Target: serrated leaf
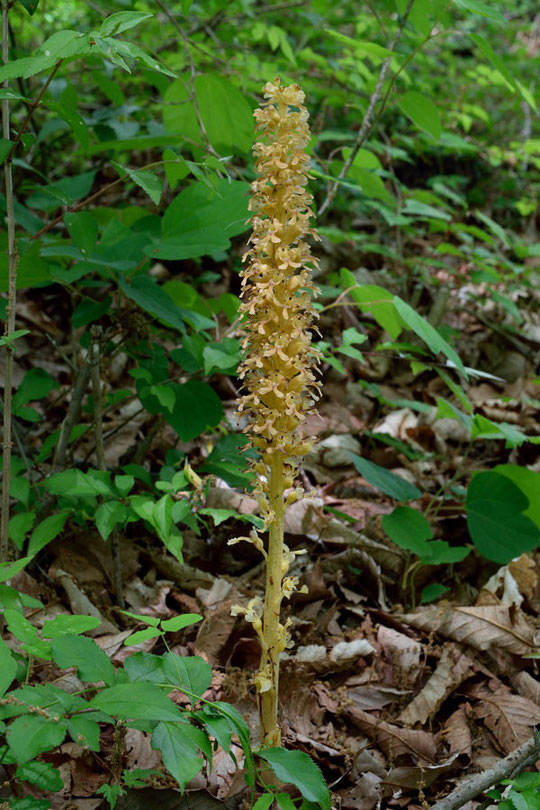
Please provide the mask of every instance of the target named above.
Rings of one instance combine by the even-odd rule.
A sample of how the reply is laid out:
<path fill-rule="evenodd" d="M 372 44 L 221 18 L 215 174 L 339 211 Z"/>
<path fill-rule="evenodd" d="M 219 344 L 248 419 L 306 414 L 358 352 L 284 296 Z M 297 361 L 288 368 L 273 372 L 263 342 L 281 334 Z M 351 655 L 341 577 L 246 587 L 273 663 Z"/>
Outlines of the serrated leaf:
<path fill-rule="evenodd" d="M 105 37 L 110 36 L 114 36 L 138 25 L 145 20 L 151 18 L 154 14 L 142 12 L 126 11 L 128 12 L 118 12 L 111 15 L 104 20 L 100 27 L 100 34 Z"/>
<path fill-rule="evenodd" d="M 39 754 L 53 749 L 62 744 L 66 735 L 67 725 L 65 721 L 61 719 L 57 722 L 36 714 L 31 714 L 17 717 L 9 726 L 6 737 L 13 755 L 19 764 L 23 764 L 33 759 Z"/>
<path fill-rule="evenodd" d="M 114 668 L 109 658 L 92 639 L 82 636 L 67 636 L 63 635 L 53 640 L 52 645 L 53 661 L 61 668 L 65 669 L 75 666 L 78 670 L 80 678 L 85 681 L 94 682 L 103 682 L 110 684 L 114 682 Z"/>
<path fill-rule="evenodd" d="M 95 497 L 99 495 L 111 495 L 112 491 L 110 486 L 98 477 L 94 477 L 75 468 L 73 468 L 51 475 L 45 482 L 45 487 L 51 494 L 72 497 Z"/>
<path fill-rule="evenodd" d="M 111 161 L 120 171 L 121 176 L 124 171 L 135 184 L 142 188 L 154 203 L 157 206 L 160 202 L 162 191 L 162 178 L 147 170 L 133 170 L 119 164 L 114 161 Z"/>
<path fill-rule="evenodd" d="M 182 721 L 182 714 L 176 705 L 170 700 L 162 689 L 150 683 L 134 682 L 136 683 L 117 684 L 102 691 L 88 703 L 90 707 L 101 710 L 111 715 L 125 720 L 132 719 L 141 719 L 155 721 Z"/>
<path fill-rule="evenodd" d="M 21 765 L 17 768 L 16 775 L 19 779 L 27 781 L 38 786 L 40 789 L 55 792 L 62 790 L 63 786 L 63 781 L 58 770 L 48 762 L 32 761 Z"/>
<path fill-rule="evenodd" d="M 9 648 L 4 641 L 0 638 L 0 698 L 4 695 L 15 677 L 17 670 L 17 665 L 13 657 Z"/>
<path fill-rule="evenodd" d="M 163 672 L 166 682 L 173 686 L 182 688 L 199 697 L 209 688 L 212 678 L 212 669 L 210 665 L 199 656 L 179 656 L 170 652 L 163 655 Z"/>
<path fill-rule="evenodd" d="M 259 756 L 269 764 L 276 775 L 282 782 L 295 785 L 306 799 L 318 803 L 322 810 L 331 810 L 330 794 L 320 770 L 313 760 L 304 752 L 274 747 L 259 752 Z"/>
<path fill-rule="evenodd" d="M 160 722 L 152 736 L 152 748 L 161 752 L 163 764 L 183 789 L 190 780 L 202 769 L 203 761 L 199 755 L 197 747 L 187 732 L 187 724 L 183 723 Z"/>
<path fill-rule="evenodd" d="M 127 517 L 127 508 L 121 501 L 107 501 L 98 507 L 94 515 L 95 524 L 103 540 L 107 540 L 114 528 L 125 521 Z"/>
<path fill-rule="evenodd" d="M 101 730 L 98 721 L 100 714 L 84 713 L 86 714 L 76 715 L 67 720 L 68 731 L 73 741 L 82 746 L 87 746 L 91 751 L 100 752 L 100 738 Z M 97 719 L 92 719 L 94 715 Z"/>

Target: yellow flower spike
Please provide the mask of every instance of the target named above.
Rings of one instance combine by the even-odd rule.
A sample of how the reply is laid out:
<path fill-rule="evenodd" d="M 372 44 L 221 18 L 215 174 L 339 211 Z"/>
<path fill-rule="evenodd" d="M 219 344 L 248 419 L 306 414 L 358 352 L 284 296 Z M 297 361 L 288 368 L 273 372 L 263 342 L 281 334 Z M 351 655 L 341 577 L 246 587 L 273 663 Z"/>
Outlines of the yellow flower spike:
<path fill-rule="evenodd" d="M 292 487 L 300 459 L 311 449 L 312 441 L 299 430 L 319 396 L 320 387 L 317 381 L 318 355 L 311 343 L 311 331 L 316 314 L 311 301 L 317 291 L 311 279 L 311 267 L 318 266 L 305 237 L 319 238 L 310 225 L 312 197 L 307 188 L 310 159 L 305 150 L 309 142 L 308 112 L 304 105 L 304 95 L 297 85 L 283 87 L 277 79 L 263 87 L 265 101 L 254 114 L 260 138 L 253 147 L 257 176 L 252 185 L 250 209 L 253 213 L 250 247 L 244 257 L 247 266 L 242 273 L 242 305 L 246 334 L 243 344 L 244 356 L 239 375 L 246 389 L 237 409 L 248 417 L 251 443 L 261 454 L 253 468 L 257 475 L 255 491 L 268 532 L 265 602 L 262 617 L 262 651 L 260 668 L 255 680 L 259 695 L 261 742 L 264 747 L 280 745 L 281 735 L 278 722 L 279 655 L 287 646 L 289 622 L 280 625 L 280 608 L 283 597 L 291 595 L 297 583 L 297 577 L 284 578 L 295 555 L 286 548 L 283 541 L 285 507 L 304 494 L 300 487 L 287 497 L 284 492 Z"/>

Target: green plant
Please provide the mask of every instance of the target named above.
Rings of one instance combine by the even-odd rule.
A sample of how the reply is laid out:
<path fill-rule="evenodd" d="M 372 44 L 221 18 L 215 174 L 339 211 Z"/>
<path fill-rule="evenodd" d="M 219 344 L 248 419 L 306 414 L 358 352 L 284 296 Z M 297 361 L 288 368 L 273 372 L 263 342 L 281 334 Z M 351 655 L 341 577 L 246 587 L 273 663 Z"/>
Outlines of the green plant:
<path fill-rule="evenodd" d="M 540 807 L 540 777 L 538 773 L 532 773 L 526 772 L 520 774 L 513 779 L 506 779 L 501 781 L 501 785 L 506 786 L 504 792 L 498 789 L 489 790 L 486 795 L 493 800 L 494 805 L 501 810 L 538 810 Z"/>

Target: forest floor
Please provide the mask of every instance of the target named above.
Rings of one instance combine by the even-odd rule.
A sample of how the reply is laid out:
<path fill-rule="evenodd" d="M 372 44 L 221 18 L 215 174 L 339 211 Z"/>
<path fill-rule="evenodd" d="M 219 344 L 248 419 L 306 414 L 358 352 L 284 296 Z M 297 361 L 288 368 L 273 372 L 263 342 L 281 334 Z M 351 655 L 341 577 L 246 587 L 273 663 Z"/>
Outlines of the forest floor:
<path fill-rule="evenodd" d="M 280 686 L 283 745 L 306 751 L 321 767 L 337 809 L 366 810 L 389 807 L 422 810 L 452 790 L 464 776 L 486 770 L 529 739 L 540 720 L 540 676 L 535 658 L 540 607 L 540 556 L 529 553 L 500 568 L 472 551 L 461 563 L 443 566 L 418 565 L 418 558 L 388 541 L 380 521 L 396 504 L 359 475 L 352 462 L 351 451 L 391 471 L 417 486 L 422 495 L 412 504 L 429 515 L 435 538 L 470 546 L 462 495 L 473 471 L 513 462 L 540 472 L 540 446 L 527 443 L 509 450 L 503 440 L 471 442 L 459 420 L 433 416 L 438 396 L 447 396 L 440 376 L 429 370 L 415 376 L 399 357 L 366 352 L 364 363 L 344 358 L 346 375 L 326 367 L 318 416 L 311 417 L 308 430 L 319 440 L 300 470 L 307 497 L 287 510 L 285 539 L 292 550 L 306 549 L 294 565 L 307 594 L 297 593 L 283 610 L 292 619 L 292 648 L 284 655 Z M 213 683 L 205 698 L 230 702 L 247 719 L 257 742 L 257 705 L 251 679 L 258 665 L 259 647 L 250 624 L 231 614 L 231 607 L 263 593 L 264 571 L 258 551 L 248 544 L 227 545 L 230 538 L 245 532 L 244 524 L 231 519 L 215 527 L 209 518 L 199 532 L 183 530 L 183 566 L 139 523 L 129 525 L 121 549 L 126 610 L 149 617 L 170 618 L 184 612 L 203 614 L 203 622 L 169 636 L 169 647 L 178 654 L 203 656 L 213 667 Z M 127 648 L 122 642 L 138 625 L 115 608 L 110 545 L 94 530 L 70 524 L 62 536 L 50 544 L 31 567 L 11 581 L 15 587 L 43 601 L 47 610 L 30 612 L 27 617 L 39 628 L 47 616 L 96 613 L 104 621 L 91 635 L 117 666 L 136 650 L 163 652 L 160 638 Z M 456 306 L 450 316 L 451 326 L 460 332 L 459 351 L 466 366 L 491 369 L 498 379 L 474 379 L 466 392 L 477 413 L 537 436 L 540 431 L 540 412 L 534 362 L 540 341 L 538 320 L 533 302 L 520 302 L 521 313 L 535 328 L 522 342 L 530 354 L 521 352 L 498 310 L 480 311 L 481 318 Z M 74 355 L 73 336 L 62 326 L 63 292 L 58 290 L 21 293 L 18 320 L 33 332 L 19 344 L 16 384 L 30 367 L 43 367 L 61 383 L 43 404 L 37 448 L 65 416 L 72 373 L 66 360 Z M 117 771 L 161 767 L 145 733 L 128 728 L 118 749 L 118 739 L 103 739 L 99 756 L 70 741 L 44 758 L 60 770 L 65 790 L 47 795 L 54 808 L 92 810 L 107 803 L 95 791 Z M 165 775 L 143 791 L 131 789 L 116 808 L 245 808 L 246 794 L 242 771 L 223 751 L 215 753 L 213 771 L 196 776 L 182 800 Z M 155 473 L 178 438 L 166 424 L 146 442 L 155 420 L 133 398 L 104 416 L 106 464 L 115 471 L 131 459 Z M 205 507 L 256 515 L 257 501 L 213 476 L 203 477 Z M 346 303 L 322 313 L 322 333 L 359 325 L 358 311 Z M 207 435 L 180 446 L 196 472 L 217 438 Z M 109 390 L 133 387 L 125 354 L 106 370 Z M 32 678 L 69 688 L 70 674 L 35 662 Z M 229 424 L 236 425 L 234 387 L 224 376 L 220 392 Z M 73 464 L 94 466 L 92 438 L 77 443 Z M 423 587 L 435 584 L 448 588 L 436 602 L 419 606 Z M 179 692 L 175 699 L 182 704 L 188 699 Z M 482 797 L 464 806 L 473 810 Z"/>

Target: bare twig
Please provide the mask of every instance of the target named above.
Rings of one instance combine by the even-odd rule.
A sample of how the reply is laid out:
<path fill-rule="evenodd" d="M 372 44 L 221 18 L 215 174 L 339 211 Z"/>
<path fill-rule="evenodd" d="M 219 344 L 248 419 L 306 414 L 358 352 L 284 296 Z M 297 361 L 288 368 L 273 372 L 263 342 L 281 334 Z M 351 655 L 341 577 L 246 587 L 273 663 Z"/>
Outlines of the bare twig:
<path fill-rule="evenodd" d="M 540 750 L 539 735 L 536 730 L 534 736 L 503 759 L 499 761 L 491 768 L 462 781 L 453 791 L 440 801 L 431 806 L 431 810 L 457 810 L 486 790 L 490 788 L 509 776 L 513 777 L 535 763 L 540 759 Z"/>
<path fill-rule="evenodd" d="M 340 181 L 344 179 L 351 167 L 359 151 L 371 133 L 373 113 L 380 96 L 392 57 L 390 56 L 383 62 L 375 88 L 371 97 L 354 145 L 337 178 L 330 187 L 326 197 L 318 211 L 319 218 L 327 210 L 336 195 Z M 393 52 L 400 40 L 409 14 L 411 10 L 414 0 L 409 0 L 405 11 L 400 20 L 395 36 L 388 46 L 388 50 Z"/>
<path fill-rule="evenodd" d="M 103 436 L 103 422 L 100 362 L 100 344 L 102 333 L 101 327 L 94 325 L 91 329 L 91 340 L 89 360 L 93 394 L 95 447 L 97 466 L 102 472 L 107 469 L 105 460 Z M 111 533 L 111 549 L 113 569 L 113 586 L 117 605 L 121 608 L 125 607 L 122 582 L 122 571 L 119 546 L 119 536 L 116 526 Z"/>
<path fill-rule="evenodd" d="M 90 366 L 86 363 L 78 372 L 66 416 L 63 421 L 59 439 L 53 462 L 53 471 L 63 468 L 65 464 L 66 456 L 72 430 L 79 418 L 81 409 L 82 400 L 87 389 L 90 378 Z"/>
<path fill-rule="evenodd" d="M 3 441 L 3 472 L 0 525 L 0 561 L 4 561 L 8 558 L 9 540 L 10 490 L 12 437 L 12 411 L 14 346 L 9 340 L 15 330 L 16 294 L 17 269 L 19 260 L 15 232 L 14 198 L 11 153 L 11 149 L 5 161 L 4 168 L 8 246 L 7 250 L 9 274 L 5 332 L 7 339 L 4 390 Z M 4 64 L 9 63 L 9 0 L 2 0 L 2 59 Z M 10 140 L 10 114 L 9 99 L 5 98 L 2 102 L 2 129 L 4 139 Z M 7 80 L 3 86 L 8 87 Z"/>

